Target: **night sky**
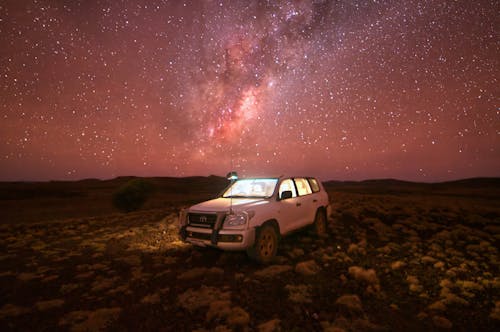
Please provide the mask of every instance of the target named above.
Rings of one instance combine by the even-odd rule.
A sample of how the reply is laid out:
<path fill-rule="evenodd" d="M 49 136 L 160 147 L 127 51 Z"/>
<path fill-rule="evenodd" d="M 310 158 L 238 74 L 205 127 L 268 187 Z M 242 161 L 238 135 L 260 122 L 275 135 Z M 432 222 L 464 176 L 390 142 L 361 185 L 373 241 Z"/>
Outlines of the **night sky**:
<path fill-rule="evenodd" d="M 39 1 L 7 0 L 0 3 L 0 180 L 29 180 L 110 178 L 122 175 L 155 176 L 224 175 L 231 169 L 245 175 L 313 175 L 323 180 L 340 179 L 394 178 L 418 181 L 439 181 L 478 176 L 500 176 L 500 3 L 496 1 L 334 1 L 312 0 L 290 1 L 103 1 Z"/>

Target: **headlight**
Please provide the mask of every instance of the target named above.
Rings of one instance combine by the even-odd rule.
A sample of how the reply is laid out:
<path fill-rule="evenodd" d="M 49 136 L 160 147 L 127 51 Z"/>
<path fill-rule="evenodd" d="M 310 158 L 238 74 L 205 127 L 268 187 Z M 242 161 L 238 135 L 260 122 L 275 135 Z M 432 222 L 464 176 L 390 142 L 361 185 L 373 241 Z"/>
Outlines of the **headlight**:
<path fill-rule="evenodd" d="M 248 220 L 250 220 L 253 216 L 255 214 L 254 211 L 242 211 L 244 212 L 239 212 L 235 214 L 231 214 L 227 216 L 224 222 L 224 225 L 227 226 L 232 227 L 237 226 L 241 226 L 246 224 Z"/>

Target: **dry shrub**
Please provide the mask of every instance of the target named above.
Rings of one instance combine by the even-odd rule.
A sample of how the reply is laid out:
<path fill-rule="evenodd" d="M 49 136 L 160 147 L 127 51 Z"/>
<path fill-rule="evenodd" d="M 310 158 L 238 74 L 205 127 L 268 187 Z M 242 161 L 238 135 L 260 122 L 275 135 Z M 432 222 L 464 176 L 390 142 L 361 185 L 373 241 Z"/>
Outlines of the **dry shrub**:
<path fill-rule="evenodd" d="M 142 179 L 134 179 L 121 186 L 113 195 L 113 205 L 120 210 L 124 212 L 129 212 L 137 210 L 142 207 L 147 200 L 150 196 L 153 191 L 153 185 L 149 181 Z"/>

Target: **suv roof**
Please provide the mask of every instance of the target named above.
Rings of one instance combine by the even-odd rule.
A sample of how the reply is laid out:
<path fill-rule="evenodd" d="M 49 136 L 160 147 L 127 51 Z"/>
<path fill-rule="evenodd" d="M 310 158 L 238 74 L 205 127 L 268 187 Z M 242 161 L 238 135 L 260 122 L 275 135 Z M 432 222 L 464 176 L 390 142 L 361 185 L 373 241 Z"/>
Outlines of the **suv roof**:
<path fill-rule="evenodd" d="M 288 178 L 312 178 L 317 179 L 316 177 L 312 176 L 294 175 L 290 175 L 286 174 L 288 175 L 281 175 L 277 176 L 273 175 L 269 176 L 247 176 L 237 178 L 239 179 L 272 179 L 277 178 L 275 179 Z"/>

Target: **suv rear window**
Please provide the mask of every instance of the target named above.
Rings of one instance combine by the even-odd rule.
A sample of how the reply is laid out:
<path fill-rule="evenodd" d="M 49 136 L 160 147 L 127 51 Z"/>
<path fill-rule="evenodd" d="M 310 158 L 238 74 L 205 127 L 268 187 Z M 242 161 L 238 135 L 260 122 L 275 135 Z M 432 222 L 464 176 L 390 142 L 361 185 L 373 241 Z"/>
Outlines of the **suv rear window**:
<path fill-rule="evenodd" d="M 298 178 L 294 179 L 297 189 L 299 197 L 300 196 L 306 195 L 312 193 L 310 186 L 306 179 L 302 178 Z"/>
<path fill-rule="evenodd" d="M 314 178 L 308 178 L 309 183 L 311 187 L 312 191 L 313 192 L 315 193 L 320 191 L 320 188 L 318 183 L 316 179 Z"/>

